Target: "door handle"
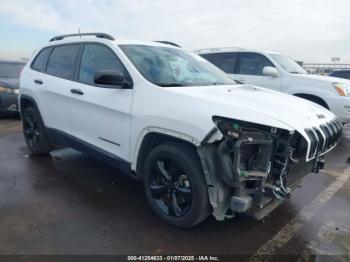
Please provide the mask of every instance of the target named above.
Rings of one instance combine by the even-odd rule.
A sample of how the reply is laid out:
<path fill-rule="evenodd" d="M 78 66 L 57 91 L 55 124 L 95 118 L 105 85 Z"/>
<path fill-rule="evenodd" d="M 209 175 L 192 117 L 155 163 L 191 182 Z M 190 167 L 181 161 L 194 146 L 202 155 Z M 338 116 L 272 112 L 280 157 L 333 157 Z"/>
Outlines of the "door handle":
<path fill-rule="evenodd" d="M 71 91 L 70 89 L 71 93 L 81 95 L 85 94 L 79 89 L 71 89 Z"/>
<path fill-rule="evenodd" d="M 35 79 L 34 82 L 39 85 L 42 85 L 43 83 L 43 81 L 39 79 Z"/>

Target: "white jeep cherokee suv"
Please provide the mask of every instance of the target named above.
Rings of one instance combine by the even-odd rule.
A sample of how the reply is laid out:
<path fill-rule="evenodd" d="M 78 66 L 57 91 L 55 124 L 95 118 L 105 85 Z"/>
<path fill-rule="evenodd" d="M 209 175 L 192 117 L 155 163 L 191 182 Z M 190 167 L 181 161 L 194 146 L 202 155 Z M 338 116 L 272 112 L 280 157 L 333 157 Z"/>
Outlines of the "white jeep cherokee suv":
<path fill-rule="evenodd" d="M 212 48 L 197 50 L 196 52 L 220 68 L 231 76 L 235 80 L 249 84 L 252 84 L 297 96 L 308 100 L 318 104 L 332 111 L 344 123 L 350 121 L 350 80 L 327 76 L 311 75 L 292 59 L 286 56 L 277 53 L 251 50 L 240 48 Z"/>
<path fill-rule="evenodd" d="M 64 145 L 92 155 L 101 160 L 113 165 L 133 177 L 143 181 L 146 195 L 151 207 L 164 221 L 179 227 L 190 227 L 202 221 L 211 213 L 219 220 L 231 217 L 237 212 L 247 212 L 260 219 L 282 200 L 289 197 L 292 184 L 311 171 L 317 172 L 323 165 L 322 156 L 336 145 L 342 130 L 342 125 L 330 111 L 300 98 L 253 86 L 238 84 L 215 66 L 199 56 L 172 45 L 164 43 L 116 40 L 109 35 L 101 33 L 80 35 L 67 35 L 55 37 L 36 52 L 27 64 L 21 76 L 19 100 L 25 139 L 32 154 L 47 154 L 57 145 Z"/>

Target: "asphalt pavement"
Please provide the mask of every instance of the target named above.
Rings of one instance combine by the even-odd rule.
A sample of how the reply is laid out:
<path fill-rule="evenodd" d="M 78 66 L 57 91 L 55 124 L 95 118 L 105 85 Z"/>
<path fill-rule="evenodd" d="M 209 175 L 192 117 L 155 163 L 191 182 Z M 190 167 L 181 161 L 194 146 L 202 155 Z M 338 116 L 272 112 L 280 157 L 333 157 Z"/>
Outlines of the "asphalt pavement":
<path fill-rule="evenodd" d="M 350 256 L 350 165 L 345 161 L 350 155 L 350 126 L 345 127 L 343 137 L 337 148 L 327 155 L 325 170 L 319 173 L 306 176 L 299 187 L 293 192 L 292 197 L 260 222 L 245 215 L 240 215 L 228 221 L 220 222 L 211 217 L 196 227 L 184 230 L 172 227 L 162 222 L 149 208 L 143 190 L 142 184 L 122 174 L 114 168 L 93 159 L 88 156 L 69 149 L 56 150 L 48 156 L 40 157 L 31 156 L 25 144 L 19 119 L 0 119 L 0 254 L 35 255 L 46 255 L 68 254 L 91 255 L 145 254 L 160 255 L 174 254 L 247 255 L 251 261 L 265 255 L 295 255 L 294 260 L 303 261 L 310 255 L 315 255 L 316 261 L 348 261 Z"/>

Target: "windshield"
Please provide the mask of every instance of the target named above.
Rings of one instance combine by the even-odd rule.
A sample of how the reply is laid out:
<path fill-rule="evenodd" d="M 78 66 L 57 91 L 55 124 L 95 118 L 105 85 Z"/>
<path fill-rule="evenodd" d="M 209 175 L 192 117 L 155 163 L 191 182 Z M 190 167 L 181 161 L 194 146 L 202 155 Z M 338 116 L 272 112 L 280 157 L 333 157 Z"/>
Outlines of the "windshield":
<path fill-rule="evenodd" d="M 307 71 L 302 68 L 299 64 L 292 59 L 286 56 L 282 55 L 275 54 L 271 54 L 271 55 L 278 63 L 283 69 L 290 73 L 299 74 L 307 74 Z"/>
<path fill-rule="evenodd" d="M 149 81 L 159 86 L 169 87 L 174 86 L 197 86 L 220 85 L 231 85 L 236 83 L 222 71 L 201 57 L 190 53 L 180 49 L 156 46 L 134 45 L 120 45 L 120 47 L 142 75 Z"/>
<path fill-rule="evenodd" d="M 0 78 L 19 78 L 20 76 L 21 71 L 24 66 L 25 65 L 20 63 L 4 62 L 0 62 Z"/>

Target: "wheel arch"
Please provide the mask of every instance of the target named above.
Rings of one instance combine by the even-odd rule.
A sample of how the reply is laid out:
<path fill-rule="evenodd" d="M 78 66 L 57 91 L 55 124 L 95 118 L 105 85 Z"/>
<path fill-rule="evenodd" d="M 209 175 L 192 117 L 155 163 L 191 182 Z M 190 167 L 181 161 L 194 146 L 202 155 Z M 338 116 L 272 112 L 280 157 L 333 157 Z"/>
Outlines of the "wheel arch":
<path fill-rule="evenodd" d="M 22 94 L 21 96 L 20 94 L 19 104 L 21 116 L 22 116 L 25 109 L 31 106 L 34 106 L 39 112 L 39 109 L 37 104 L 34 98 L 28 95 Z"/>
<path fill-rule="evenodd" d="M 161 129 L 157 129 L 151 128 L 153 129 L 147 129 L 147 131 L 142 137 L 139 141 L 138 145 L 136 148 L 134 156 L 132 163 L 132 168 L 136 173 L 138 178 L 142 180 L 142 166 L 148 152 L 157 146 L 164 143 L 169 142 L 175 142 L 188 145 L 195 150 L 200 145 L 199 141 L 193 138 L 186 135 L 171 131 Z"/>
<path fill-rule="evenodd" d="M 314 95 L 306 93 L 296 93 L 292 95 L 311 101 L 323 106 L 328 109 L 329 109 L 329 107 L 325 100 L 322 98 L 316 95 Z"/>

